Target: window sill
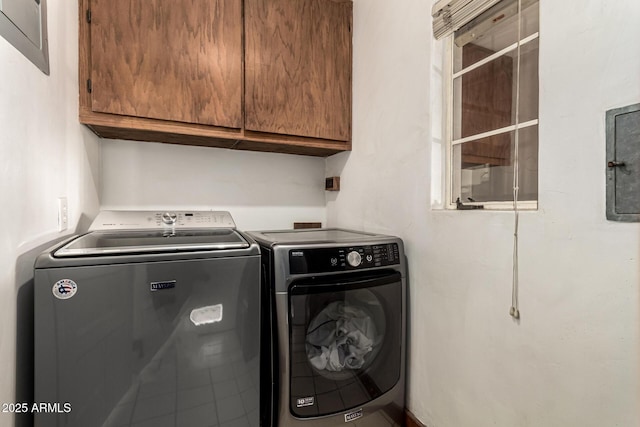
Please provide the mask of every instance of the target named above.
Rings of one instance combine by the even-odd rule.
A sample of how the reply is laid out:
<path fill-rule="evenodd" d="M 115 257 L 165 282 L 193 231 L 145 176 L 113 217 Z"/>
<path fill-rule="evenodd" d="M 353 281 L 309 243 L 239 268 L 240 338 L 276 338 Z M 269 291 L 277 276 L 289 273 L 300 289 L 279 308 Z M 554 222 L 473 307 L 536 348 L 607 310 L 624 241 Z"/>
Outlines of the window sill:
<path fill-rule="evenodd" d="M 483 203 L 477 202 L 469 202 L 464 204 L 467 206 L 482 206 L 482 208 L 458 209 L 455 203 L 453 203 L 440 210 L 450 211 L 454 211 L 458 210 L 463 211 L 469 211 L 478 212 L 489 211 L 493 212 L 498 211 L 515 211 L 513 202 L 487 202 Z M 517 205 L 518 211 L 536 211 L 538 208 L 538 201 L 519 201 Z"/>

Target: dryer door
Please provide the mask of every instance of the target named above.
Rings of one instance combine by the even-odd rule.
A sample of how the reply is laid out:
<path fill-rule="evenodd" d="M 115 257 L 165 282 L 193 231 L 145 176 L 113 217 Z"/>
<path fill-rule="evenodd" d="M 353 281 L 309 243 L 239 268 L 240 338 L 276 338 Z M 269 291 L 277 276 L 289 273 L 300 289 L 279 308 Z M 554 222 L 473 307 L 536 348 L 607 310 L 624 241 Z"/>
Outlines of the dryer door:
<path fill-rule="evenodd" d="M 294 282 L 289 291 L 290 359 L 290 412 L 297 417 L 315 417 L 339 413 L 364 404 L 386 393 L 400 380 L 403 330 L 402 277 L 397 271 L 386 271 L 382 273 L 315 277 Z"/>

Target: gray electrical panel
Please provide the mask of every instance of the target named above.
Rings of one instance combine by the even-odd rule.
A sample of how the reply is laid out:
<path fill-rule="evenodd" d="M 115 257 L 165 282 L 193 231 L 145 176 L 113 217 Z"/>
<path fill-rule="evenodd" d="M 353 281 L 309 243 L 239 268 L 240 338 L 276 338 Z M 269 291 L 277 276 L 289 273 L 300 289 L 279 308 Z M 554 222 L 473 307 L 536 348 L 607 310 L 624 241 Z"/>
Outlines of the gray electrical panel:
<path fill-rule="evenodd" d="M 0 0 L 0 37 L 4 38 L 33 63 L 45 74 L 49 76 L 49 67 L 48 46 L 46 0 Z"/>
<path fill-rule="evenodd" d="M 628 222 L 640 222 L 640 103 L 630 106 L 609 110 L 606 114 L 606 146 L 607 162 L 606 215 L 608 220 Z"/>

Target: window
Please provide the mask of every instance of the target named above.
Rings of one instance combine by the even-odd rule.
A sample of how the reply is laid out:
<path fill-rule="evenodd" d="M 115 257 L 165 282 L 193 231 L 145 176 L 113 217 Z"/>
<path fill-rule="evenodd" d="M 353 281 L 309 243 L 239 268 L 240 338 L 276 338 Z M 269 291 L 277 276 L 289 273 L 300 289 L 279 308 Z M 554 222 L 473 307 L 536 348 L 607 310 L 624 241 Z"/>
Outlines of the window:
<path fill-rule="evenodd" d="M 490 209 L 536 208 L 538 191 L 538 53 L 539 25 L 537 0 L 503 0 L 498 2 L 485 0 L 450 0 L 445 7 L 458 4 L 485 4 L 485 10 L 473 16 L 449 31 L 449 83 L 445 85 L 447 109 L 448 171 L 449 207 L 468 208 L 478 205 Z M 437 16 L 434 12 L 434 29 Z"/>

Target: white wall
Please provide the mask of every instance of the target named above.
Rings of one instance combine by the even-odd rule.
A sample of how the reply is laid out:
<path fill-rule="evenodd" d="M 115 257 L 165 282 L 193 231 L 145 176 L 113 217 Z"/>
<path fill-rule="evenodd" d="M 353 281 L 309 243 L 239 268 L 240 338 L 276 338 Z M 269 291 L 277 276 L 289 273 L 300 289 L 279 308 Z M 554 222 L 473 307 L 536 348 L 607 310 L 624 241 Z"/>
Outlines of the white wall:
<path fill-rule="evenodd" d="M 0 187 L 7 216 L 0 245 L 0 365 L 15 367 L 16 337 L 16 294 L 30 267 L 15 265 L 18 259 L 39 244 L 73 231 L 77 224 L 85 225 L 99 208 L 98 193 L 103 192 L 103 208 L 177 208 L 230 209 L 241 229 L 289 227 L 294 221 L 321 221 L 329 224 L 398 234 L 405 239 L 411 272 L 411 345 L 408 406 L 429 427 L 502 426 L 639 426 L 640 283 L 640 230 L 637 224 L 608 223 L 604 218 L 604 111 L 640 101 L 640 59 L 632 42 L 640 39 L 640 5 L 636 0 L 606 1 L 542 1 L 540 68 L 540 209 L 521 218 L 521 321 L 515 324 L 507 314 L 510 303 L 512 217 L 509 213 L 431 211 L 430 189 L 439 187 L 437 176 L 431 176 L 431 154 L 438 141 L 431 135 L 440 114 L 437 84 L 430 83 L 440 65 L 430 57 L 439 47 L 431 42 L 429 4 L 423 1 L 356 0 L 354 11 L 354 152 L 334 156 L 327 161 L 327 176 L 340 174 L 342 191 L 328 194 L 325 218 L 324 159 L 121 141 L 98 141 L 96 137 L 77 123 L 77 3 L 49 1 L 50 76 L 45 76 L 10 45 L 0 38 Z M 56 232 L 56 199 L 62 195 L 69 198 L 70 228 L 65 234 Z M 5 369 L 0 384 L 0 402 L 14 401 L 15 376 L 12 369 Z M 13 426 L 13 416 L 0 413 L 0 427 Z"/>
<path fill-rule="evenodd" d="M 99 150 L 97 138 L 78 124 L 77 41 L 77 2 L 63 2 L 53 1 L 48 4 L 48 15 L 51 76 L 46 76 L 7 42 L 0 37 L 0 184 L 3 224 L 0 242 L 0 357 L 0 366 L 4 367 L 0 382 L 0 403 L 15 402 L 16 330 L 16 300 L 19 288 L 32 274 L 32 257 L 26 256 L 32 249 L 48 241 L 73 232 L 78 223 L 86 216 L 93 216 L 98 209 L 99 165 Z M 60 234 L 57 230 L 57 197 L 67 197 L 69 208 L 69 230 Z M 13 414 L 0 413 L 0 426 L 13 426 Z"/>
<path fill-rule="evenodd" d="M 220 209 L 230 211 L 239 229 L 246 230 L 293 228 L 293 222 L 326 222 L 324 186 L 325 161 L 321 158 L 280 154 L 237 151 L 232 150 L 165 144 L 112 140 L 102 140 L 102 209 Z"/>
<path fill-rule="evenodd" d="M 540 132 L 539 211 L 522 214 L 520 228 L 520 322 L 513 321 L 508 315 L 511 299 L 513 214 L 502 212 L 449 212 L 430 209 L 430 191 L 440 188 L 440 177 L 430 175 L 431 165 L 441 161 L 430 154 L 438 152 L 441 105 L 438 81 L 441 44 L 431 41 L 429 1 L 356 0 L 354 7 L 354 152 L 329 158 L 326 172 L 342 176 L 342 191 L 328 198 L 328 224 L 399 234 L 406 242 L 410 271 L 411 313 L 408 407 L 428 427 L 537 426 L 640 426 L 640 260 L 640 229 L 637 224 L 612 223 L 605 220 L 605 110 L 640 102 L 640 57 L 633 41 L 640 40 L 640 3 L 634 0 L 612 2 L 589 0 L 541 1 L 540 76 Z"/>

